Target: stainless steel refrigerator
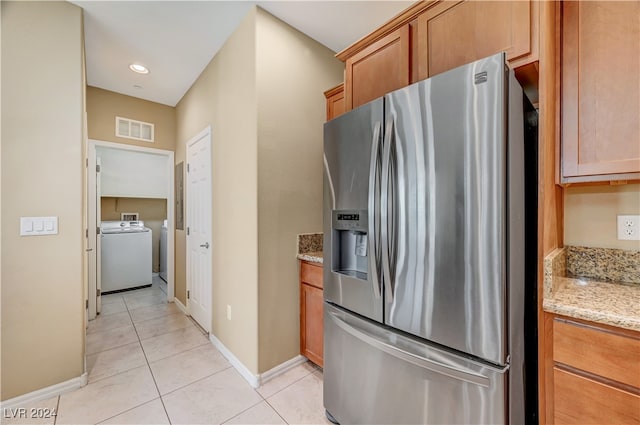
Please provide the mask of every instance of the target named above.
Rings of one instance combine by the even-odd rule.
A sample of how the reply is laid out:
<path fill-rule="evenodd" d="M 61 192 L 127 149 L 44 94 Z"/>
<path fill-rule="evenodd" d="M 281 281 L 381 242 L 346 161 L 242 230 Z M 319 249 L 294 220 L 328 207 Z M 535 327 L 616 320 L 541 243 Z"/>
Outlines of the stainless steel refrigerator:
<path fill-rule="evenodd" d="M 536 373 L 536 186 L 537 116 L 501 53 L 400 89 L 327 122 L 324 128 L 324 405 L 330 418 L 340 423 L 429 424 L 518 424 L 535 422 L 537 406 Z"/>

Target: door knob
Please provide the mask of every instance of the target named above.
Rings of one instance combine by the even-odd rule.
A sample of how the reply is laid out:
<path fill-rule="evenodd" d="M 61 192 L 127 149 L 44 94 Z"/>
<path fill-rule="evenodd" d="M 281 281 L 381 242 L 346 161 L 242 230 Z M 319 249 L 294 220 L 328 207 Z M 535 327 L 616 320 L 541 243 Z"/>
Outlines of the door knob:
<path fill-rule="evenodd" d="M 200 247 L 203 247 L 207 249 L 209 248 L 209 244 L 207 241 L 205 244 L 201 244 Z"/>

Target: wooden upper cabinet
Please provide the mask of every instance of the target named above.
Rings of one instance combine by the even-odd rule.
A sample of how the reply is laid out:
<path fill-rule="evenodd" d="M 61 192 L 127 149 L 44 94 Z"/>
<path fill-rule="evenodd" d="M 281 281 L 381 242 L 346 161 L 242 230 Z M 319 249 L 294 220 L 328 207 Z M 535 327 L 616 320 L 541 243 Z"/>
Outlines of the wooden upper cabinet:
<path fill-rule="evenodd" d="M 573 182 L 636 179 L 640 177 L 640 2 L 572 2 L 562 2 L 562 102 L 561 179 L 563 183 Z"/>
<path fill-rule="evenodd" d="M 417 46 L 418 78 L 420 80 L 502 51 L 506 51 L 508 60 L 513 68 L 538 60 L 538 5 L 536 1 L 461 1 L 459 2 L 440 2 L 417 17 L 417 40 L 413 41 Z"/>
<path fill-rule="evenodd" d="M 539 35 L 539 1 L 454 1 L 430 0 L 416 3 L 378 29 L 337 55 L 346 64 L 345 89 L 345 110 L 350 110 L 385 94 L 431 76 L 505 50 L 512 68 L 519 68 L 528 79 L 531 74 L 537 85 L 537 70 Z"/>
<path fill-rule="evenodd" d="M 389 92 L 409 85 L 410 55 L 410 33 L 409 24 L 405 24 L 387 35 L 346 59 L 345 100 L 346 110 L 350 110 L 379 97 Z"/>
<path fill-rule="evenodd" d="M 326 100 L 326 107 L 327 121 L 328 121 L 344 113 L 345 111 L 344 87 L 344 83 L 343 83 L 335 87 L 324 92 Z"/>

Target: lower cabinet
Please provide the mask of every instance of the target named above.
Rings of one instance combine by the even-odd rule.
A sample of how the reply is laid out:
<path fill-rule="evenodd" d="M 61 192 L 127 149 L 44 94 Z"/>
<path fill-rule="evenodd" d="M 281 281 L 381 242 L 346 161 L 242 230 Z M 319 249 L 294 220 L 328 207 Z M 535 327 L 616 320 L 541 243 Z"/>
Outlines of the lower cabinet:
<path fill-rule="evenodd" d="M 547 397 L 547 422 L 557 424 L 640 424 L 640 333 L 561 316 L 550 315 L 546 322 L 552 326 L 551 342 L 552 372 L 546 376 L 553 381 L 550 393 L 552 397 Z"/>
<path fill-rule="evenodd" d="M 588 378 L 577 372 L 571 372 L 558 367 L 554 367 L 554 424 L 636 424 L 640 423 L 640 399 L 633 392 L 618 388 L 613 384 L 607 384 L 597 379 Z"/>
<path fill-rule="evenodd" d="M 322 275 L 322 266 L 317 264 L 301 261 L 300 271 L 300 353 L 322 368 L 323 365 L 323 298 Z"/>

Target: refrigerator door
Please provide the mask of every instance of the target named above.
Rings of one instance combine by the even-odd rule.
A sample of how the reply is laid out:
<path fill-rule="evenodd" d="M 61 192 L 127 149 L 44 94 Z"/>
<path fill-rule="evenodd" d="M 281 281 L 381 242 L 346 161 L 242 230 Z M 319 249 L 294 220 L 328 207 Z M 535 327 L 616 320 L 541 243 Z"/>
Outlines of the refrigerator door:
<path fill-rule="evenodd" d="M 388 198 L 389 212 L 383 224 L 383 255 L 384 275 L 388 276 L 385 297 L 385 324 L 497 364 L 507 364 L 506 281 L 506 227 L 505 223 L 506 171 L 506 78 L 504 56 L 500 54 L 441 74 L 385 96 L 388 125 L 394 129 L 384 143 L 390 151 L 383 159 L 383 180 L 388 170 L 388 184 L 382 183 L 382 196 Z"/>
<path fill-rule="evenodd" d="M 381 150 L 383 110 L 383 99 L 378 99 L 327 122 L 324 127 L 324 254 L 324 299 L 379 322 L 383 321 L 383 303 L 381 295 L 381 280 L 379 276 L 379 265 L 380 242 L 376 228 L 379 224 L 379 201 Z"/>
<path fill-rule="evenodd" d="M 506 380 L 509 369 L 490 366 L 414 340 L 325 303 L 324 322 L 325 340 L 330 340 L 332 344 L 325 344 L 324 359 L 324 407 L 341 424 L 505 424 L 507 419 Z"/>

